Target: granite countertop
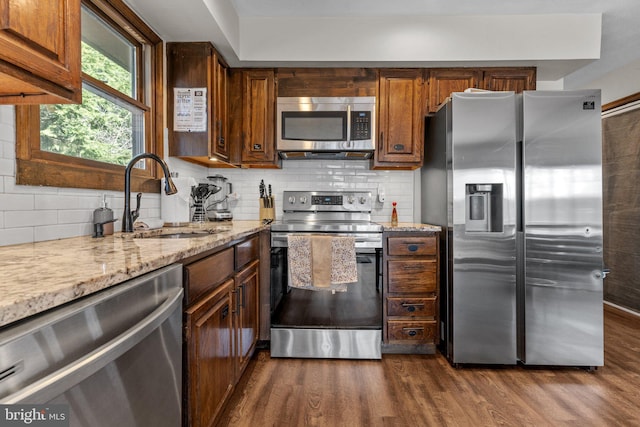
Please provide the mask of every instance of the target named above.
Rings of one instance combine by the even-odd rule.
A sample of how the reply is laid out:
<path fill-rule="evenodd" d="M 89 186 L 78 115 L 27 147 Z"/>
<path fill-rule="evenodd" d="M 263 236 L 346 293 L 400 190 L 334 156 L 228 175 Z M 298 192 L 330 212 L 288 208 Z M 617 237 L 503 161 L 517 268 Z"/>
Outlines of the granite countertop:
<path fill-rule="evenodd" d="M 441 231 L 441 227 L 436 225 L 413 223 L 406 223 L 402 222 L 394 226 L 389 223 L 378 223 L 383 226 L 383 231 L 398 231 L 402 232 L 406 231 L 415 232 L 437 232 Z"/>
<path fill-rule="evenodd" d="M 0 247 L 0 327 L 122 282 L 257 232 L 268 227 L 257 221 L 234 221 L 230 223 L 205 223 L 188 227 L 140 231 L 133 233 L 117 233 L 100 239 L 86 236 L 50 241 Z M 134 238 L 143 234 L 175 233 L 181 231 L 191 231 L 195 229 L 217 229 L 215 233 L 202 237 L 176 239 Z"/>

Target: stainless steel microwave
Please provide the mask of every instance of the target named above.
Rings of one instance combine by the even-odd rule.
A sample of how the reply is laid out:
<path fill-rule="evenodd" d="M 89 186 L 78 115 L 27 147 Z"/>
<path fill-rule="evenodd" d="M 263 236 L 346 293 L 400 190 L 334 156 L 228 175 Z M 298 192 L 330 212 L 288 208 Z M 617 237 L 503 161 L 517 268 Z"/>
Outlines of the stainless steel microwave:
<path fill-rule="evenodd" d="M 376 97 L 277 97 L 277 149 L 284 158 L 298 158 L 302 157 L 313 158 L 318 156 L 348 158 L 369 158 L 375 149 L 375 119 Z"/>

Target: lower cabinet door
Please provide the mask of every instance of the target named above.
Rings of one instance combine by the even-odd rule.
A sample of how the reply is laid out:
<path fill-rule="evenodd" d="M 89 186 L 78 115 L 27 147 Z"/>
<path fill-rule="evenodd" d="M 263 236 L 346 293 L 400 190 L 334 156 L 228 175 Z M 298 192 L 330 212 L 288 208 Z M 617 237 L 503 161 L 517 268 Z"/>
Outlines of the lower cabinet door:
<path fill-rule="evenodd" d="M 235 293 L 237 310 L 238 314 L 237 319 L 237 343 L 236 347 L 238 361 L 236 374 L 239 379 L 251 357 L 255 348 L 257 342 L 259 327 L 259 304 L 258 300 L 259 282 L 259 262 L 255 261 L 236 275 L 236 289 Z"/>
<path fill-rule="evenodd" d="M 231 294 L 233 290 L 234 282 L 232 278 L 225 282 L 186 311 L 187 345 L 187 393 L 188 405 L 187 424 L 192 427 L 213 426 L 233 386 L 234 382 L 233 334 L 233 319 Z"/>

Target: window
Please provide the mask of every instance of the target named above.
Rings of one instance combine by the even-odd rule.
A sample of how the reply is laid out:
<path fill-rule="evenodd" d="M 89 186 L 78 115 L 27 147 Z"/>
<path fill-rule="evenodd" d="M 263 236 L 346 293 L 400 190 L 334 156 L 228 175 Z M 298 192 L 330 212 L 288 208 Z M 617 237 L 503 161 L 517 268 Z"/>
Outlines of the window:
<path fill-rule="evenodd" d="M 128 8 L 119 0 L 84 0 L 81 15 L 82 29 L 81 42 L 82 66 L 82 104 L 62 104 L 16 107 L 17 151 L 17 184 L 121 190 L 123 186 L 124 168 L 132 157 L 142 152 L 151 152 L 162 155 L 162 91 L 157 89 L 162 84 L 162 41 Z M 134 171 L 131 182 L 135 191 L 158 191 L 155 166 L 150 163 Z"/>

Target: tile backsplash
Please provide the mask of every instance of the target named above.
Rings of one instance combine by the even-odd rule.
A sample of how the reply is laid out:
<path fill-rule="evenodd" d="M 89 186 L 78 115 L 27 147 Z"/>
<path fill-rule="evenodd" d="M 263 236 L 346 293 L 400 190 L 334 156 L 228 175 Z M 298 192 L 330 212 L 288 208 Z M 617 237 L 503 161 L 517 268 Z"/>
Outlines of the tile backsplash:
<path fill-rule="evenodd" d="M 258 186 L 261 179 L 272 186 L 276 201 L 276 218 L 280 217 L 282 210 L 282 191 L 287 190 L 367 190 L 377 197 L 379 187 L 383 187 L 386 194 L 386 203 L 375 202 L 372 216 L 374 221 L 386 222 L 390 220 L 392 200 L 398 202 L 399 221 L 414 222 L 414 203 L 416 188 L 416 171 L 380 171 L 370 170 L 368 161 L 310 161 L 290 160 L 283 162 L 283 169 L 208 169 L 170 157 L 168 161 L 170 169 L 183 177 L 192 176 L 200 181 L 208 175 L 221 174 L 229 179 L 238 198 L 229 204 L 236 220 L 255 220 L 259 219 Z M 15 179 L 15 115 L 13 106 L 0 106 L 0 246 L 58 239 L 93 234 L 93 210 L 101 205 L 102 197 L 106 194 L 109 207 L 114 210 L 115 218 L 121 218 L 124 205 L 123 192 L 16 185 Z M 160 217 L 160 194 L 143 194 L 140 219 Z M 121 221 L 115 223 L 115 230 L 121 230 Z M 136 203 L 133 196 L 132 207 Z"/>
<path fill-rule="evenodd" d="M 307 160 L 285 160 L 281 170 L 263 169 L 209 169 L 210 173 L 223 175 L 232 182 L 234 192 L 238 194 L 238 201 L 231 201 L 231 208 L 235 219 L 259 219 L 259 183 L 262 178 L 266 184 L 271 184 L 276 201 L 276 219 L 280 218 L 282 211 L 282 193 L 286 190 L 315 190 L 319 191 L 340 190 L 370 191 L 375 199 L 372 215 L 373 221 L 384 222 L 390 221 L 392 200 L 398 202 L 399 222 L 412 222 L 414 214 L 414 171 L 384 171 L 370 170 L 368 161 L 355 160 L 341 161 Z M 385 203 L 380 203 L 377 198 L 379 188 L 383 188 L 385 193 Z"/>

